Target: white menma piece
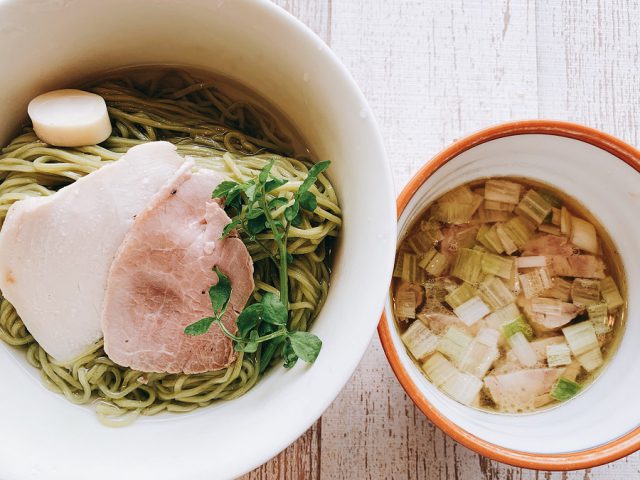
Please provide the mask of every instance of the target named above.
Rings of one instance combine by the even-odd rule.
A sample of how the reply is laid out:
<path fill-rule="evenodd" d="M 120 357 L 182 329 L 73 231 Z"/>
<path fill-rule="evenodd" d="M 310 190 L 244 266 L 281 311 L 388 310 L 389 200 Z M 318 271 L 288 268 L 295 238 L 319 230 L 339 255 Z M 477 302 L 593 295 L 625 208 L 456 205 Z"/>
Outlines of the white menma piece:
<path fill-rule="evenodd" d="M 192 165 L 177 154 L 174 146 L 166 142 L 153 142 L 134 147 L 118 161 L 86 176 L 49 197 L 34 197 L 17 202 L 10 209 L 0 233 L 0 289 L 7 300 L 12 303 L 28 329 L 44 350 L 60 362 L 69 362 L 87 350 L 102 337 L 100 322 L 109 269 L 117 251 L 136 216 L 145 208 L 155 194 L 174 177 Z"/>
<path fill-rule="evenodd" d="M 28 113 L 32 121 L 34 130 L 39 139 L 51 145 L 66 147 L 74 147 L 98 144 L 104 141 L 110 136 L 112 129 L 104 99 L 98 95 L 80 90 L 67 89 L 48 92 L 35 98 L 29 103 Z"/>

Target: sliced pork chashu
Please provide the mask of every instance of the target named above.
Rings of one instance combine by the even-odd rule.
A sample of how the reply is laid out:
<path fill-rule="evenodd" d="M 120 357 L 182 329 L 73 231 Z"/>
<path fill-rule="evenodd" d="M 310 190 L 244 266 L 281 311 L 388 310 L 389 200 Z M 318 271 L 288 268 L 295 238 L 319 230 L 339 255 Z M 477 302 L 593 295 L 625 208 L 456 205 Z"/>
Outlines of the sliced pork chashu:
<path fill-rule="evenodd" d="M 249 253 L 241 240 L 233 237 L 220 239 L 222 230 L 231 221 L 217 201 L 211 199 L 211 192 L 221 180 L 218 175 L 205 171 L 196 173 L 184 172 L 155 197 L 147 209 L 138 216 L 113 262 L 109 278 L 102 319 L 106 353 L 115 363 L 145 372 L 197 373 L 221 369 L 232 363 L 235 358 L 232 342 L 225 336 L 217 325 L 213 325 L 207 334 L 199 336 L 188 336 L 183 332 L 186 326 L 212 314 L 208 289 L 219 280 L 212 267 L 217 266 L 231 281 L 232 293 L 223 322 L 229 331 L 236 332 L 235 320 L 253 291 L 253 266 Z"/>

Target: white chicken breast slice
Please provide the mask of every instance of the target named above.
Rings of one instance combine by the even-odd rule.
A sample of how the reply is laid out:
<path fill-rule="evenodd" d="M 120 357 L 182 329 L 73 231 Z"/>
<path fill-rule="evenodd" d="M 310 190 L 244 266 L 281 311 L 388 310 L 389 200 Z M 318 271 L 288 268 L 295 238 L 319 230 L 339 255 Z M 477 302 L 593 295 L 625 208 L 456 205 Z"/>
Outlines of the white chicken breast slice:
<path fill-rule="evenodd" d="M 52 196 L 30 198 L 15 203 L 9 211 L 0 233 L 0 289 L 5 298 L 12 304 L 30 332 L 47 353 L 60 362 L 67 363 L 86 351 L 102 337 L 101 314 L 109 270 L 115 255 L 136 216 L 143 211 L 154 195 L 176 175 L 191 165 L 177 154 L 175 146 L 166 142 L 152 142 L 131 148 L 121 159 L 98 170 L 61 189 Z"/>

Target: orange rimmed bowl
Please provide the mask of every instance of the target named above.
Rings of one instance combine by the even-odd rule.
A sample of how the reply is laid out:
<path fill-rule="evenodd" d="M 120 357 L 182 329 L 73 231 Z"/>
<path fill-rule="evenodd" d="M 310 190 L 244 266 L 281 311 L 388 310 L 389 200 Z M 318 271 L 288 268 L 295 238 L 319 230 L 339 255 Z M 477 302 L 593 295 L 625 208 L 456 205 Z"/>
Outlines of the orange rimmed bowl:
<path fill-rule="evenodd" d="M 417 172 L 397 199 L 399 240 L 403 238 L 410 226 L 428 204 L 447 191 L 472 180 L 494 176 L 518 176 L 531 178 L 554 186 L 575 198 L 588 208 L 609 233 L 622 259 L 628 292 L 627 319 L 623 337 L 617 350 L 604 370 L 592 385 L 576 398 L 555 408 L 531 414 L 507 415 L 480 411 L 457 403 L 428 382 L 406 352 L 394 324 L 391 299 L 388 292 L 378 332 L 387 357 L 400 383 L 421 411 L 448 435 L 465 446 L 491 459 L 526 468 L 550 470 L 570 470 L 592 467 L 613 461 L 640 449 L 640 408 L 636 407 L 640 393 L 638 344 L 635 339 L 640 337 L 640 257 L 637 253 L 640 240 L 640 151 L 609 135 L 587 127 L 559 121 L 533 120 L 505 124 L 489 128 L 458 141 L 440 153 Z"/>

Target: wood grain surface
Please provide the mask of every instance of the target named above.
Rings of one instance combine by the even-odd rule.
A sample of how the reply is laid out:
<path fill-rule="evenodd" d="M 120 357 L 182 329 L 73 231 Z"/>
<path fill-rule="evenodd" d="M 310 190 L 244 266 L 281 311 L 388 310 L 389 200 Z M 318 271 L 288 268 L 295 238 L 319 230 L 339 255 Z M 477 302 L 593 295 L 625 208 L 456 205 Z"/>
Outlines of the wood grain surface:
<path fill-rule="evenodd" d="M 636 126 L 640 111 L 640 38 L 637 33 L 640 11 L 638 2 L 615 0 L 279 0 L 275 1 L 313 29 L 342 59 L 370 102 L 384 136 L 398 192 L 421 165 L 454 140 L 489 125 L 515 119 L 548 118 L 569 120 L 596 127 L 638 146 L 640 139 Z M 487 460 L 448 438 L 417 410 L 397 382 L 375 337 L 353 378 L 325 414 L 307 433 L 273 460 L 242 478 L 249 479 L 344 479 L 532 480 L 640 480 L 640 453 L 595 469 L 564 473 L 539 472 L 517 468 Z"/>

